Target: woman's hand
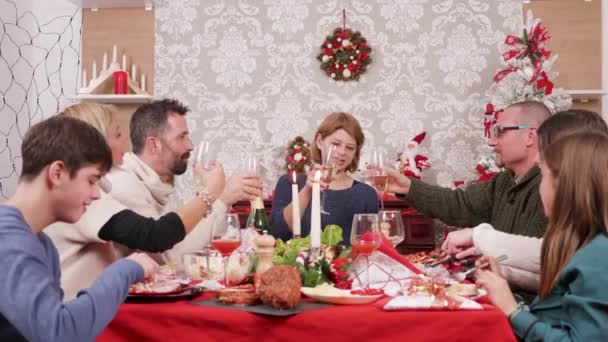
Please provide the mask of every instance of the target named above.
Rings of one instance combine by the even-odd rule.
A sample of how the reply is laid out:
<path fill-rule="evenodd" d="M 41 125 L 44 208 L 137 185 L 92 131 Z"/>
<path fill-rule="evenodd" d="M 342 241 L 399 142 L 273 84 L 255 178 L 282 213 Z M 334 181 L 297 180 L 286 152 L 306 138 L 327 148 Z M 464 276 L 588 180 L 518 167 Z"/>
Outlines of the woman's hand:
<path fill-rule="evenodd" d="M 312 185 L 314 182 L 314 178 L 317 171 L 321 171 L 322 170 L 322 166 L 318 164 L 313 164 L 308 173 L 307 174 L 307 179 L 306 181 L 305 188 L 312 189 Z M 320 190 L 323 191 L 329 188 L 330 180 L 325 177 L 321 176 L 319 183 L 320 185 Z"/>
<path fill-rule="evenodd" d="M 227 184 L 225 189 L 219 198 L 224 202 L 224 204 L 228 207 L 232 205 L 238 201 L 245 200 L 251 201 L 257 197 L 262 197 L 262 186 L 259 177 L 256 173 L 248 172 L 250 173 L 244 173 L 237 176 L 231 177 Z"/>
<path fill-rule="evenodd" d="M 476 261 L 476 266 L 479 266 L 485 262 L 489 262 L 489 269 L 483 269 L 476 271 L 476 286 L 483 288 L 488 292 L 488 296 L 494 305 L 502 311 L 507 316 L 515 310 L 518 305 L 514 298 L 507 281 L 501 276 L 494 258 L 489 256 L 485 256 Z"/>

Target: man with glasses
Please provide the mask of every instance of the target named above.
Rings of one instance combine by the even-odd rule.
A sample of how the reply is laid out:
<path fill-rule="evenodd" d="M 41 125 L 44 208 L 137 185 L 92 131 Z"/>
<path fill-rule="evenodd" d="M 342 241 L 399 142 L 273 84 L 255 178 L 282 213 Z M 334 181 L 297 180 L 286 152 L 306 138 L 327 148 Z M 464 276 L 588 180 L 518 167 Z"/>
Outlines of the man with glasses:
<path fill-rule="evenodd" d="M 541 237 L 545 230 L 547 222 L 539 195 L 540 172 L 535 162 L 538 154 L 538 144 L 536 130 L 544 120 L 550 116 L 550 112 L 543 103 L 532 101 L 526 101 L 511 105 L 500 114 L 493 129 L 489 144 L 496 152 L 496 165 L 505 169 L 487 182 L 471 184 L 465 189 L 452 189 L 426 184 L 419 180 L 409 178 L 392 169 L 386 170 L 389 177 L 388 191 L 393 192 L 427 216 L 440 219 L 447 224 L 462 227 L 471 227 L 483 223 L 490 223 L 495 229 L 509 233 L 537 237 Z"/>

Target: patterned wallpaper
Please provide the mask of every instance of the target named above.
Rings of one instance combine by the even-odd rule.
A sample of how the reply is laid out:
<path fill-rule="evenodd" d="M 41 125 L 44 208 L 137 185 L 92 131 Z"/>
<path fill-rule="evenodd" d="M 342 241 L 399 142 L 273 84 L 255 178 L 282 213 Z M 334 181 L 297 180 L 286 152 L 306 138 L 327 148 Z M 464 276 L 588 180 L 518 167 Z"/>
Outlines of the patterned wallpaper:
<path fill-rule="evenodd" d="M 42 119 L 54 114 L 73 102 L 70 97 L 76 93 L 78 73 L 80 61 L 81 32 L 81 10 L 66 0 L 31 1 L 11 0 L 0 0 L 0 95 L 1 99 L 0 104 L 0 200 L 8 197 L 15 191 L 21 168 L 20 146 L 23 136 L 29 127 Z"/>
<path fill-rule="evenodd" d="M 179 98 L 194 110 L 188 121 L 195 140 L 212 140 L 228 173 L 242 169 L 246 151 L 254 150 L 260 162 L 267 192 L 272 190 L 282 172 L 285 144 L 299 134 L 310 140 L 318 124 L 327 113 L 338 111 L 352 112 L 360 121 L 366 135 L 363 162 L 374 145 L 396 155 L 410 139 L 423 130 L 429 132 L 420 149 L 432 160 L 433 170 L 426 174 L 426 180 L 449 187 L 455 179 L 470 179 L 474 177 L 474 165 L 486 148 L 482 130 L 482 112 L 485 107 L 484 92 L 489 88 L 493 75 L 499 68 L 499 46 L 508 33 L 521 31 L 521 0 L 478 1 L 474 0 L 403 0 L 345 1 L 281 0 L 248 1 L 244 0 L 168 0 L 160 1 L 156 11 L 156 56 L 155 95 Z M 342 8 L 346 9 L 346 26 L 363 33 L 373 50 L 373 62 L 358 82 L 338 83 L 326 77 L 315 58 L 326 35 L 342 24 Z"/>

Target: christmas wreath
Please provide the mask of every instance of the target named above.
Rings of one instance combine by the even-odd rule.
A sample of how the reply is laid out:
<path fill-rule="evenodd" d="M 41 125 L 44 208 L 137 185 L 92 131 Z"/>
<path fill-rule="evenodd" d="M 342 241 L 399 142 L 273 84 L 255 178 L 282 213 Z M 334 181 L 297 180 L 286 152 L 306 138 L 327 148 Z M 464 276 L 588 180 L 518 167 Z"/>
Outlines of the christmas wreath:
<path fill-rule="evenodd" d="M 289 143 L 287 150 L 287 154 L 285 159 L 286 163 L 286 171 L 289 173 L 293 172 L 300 173 L 305 172 L 306 167 L 311 165 L 310 152 L 310 143 L 306 141 L 303 137 L 297 136 L 294 140 Z"/>
<path fill-rule="evenodd" d="M 350 81 L 348 80 L 358 80 L 359 76 L 364 73 L 371 62 L 371 49 L 367 44 L 366 40 L 359 31 L 354 32 L 350 29 L 336 28 L 331 36 L 327 36 L 320 48 L 320 54 L 316 57 L 321 63 L 321 69 L 334 80 Z"/>

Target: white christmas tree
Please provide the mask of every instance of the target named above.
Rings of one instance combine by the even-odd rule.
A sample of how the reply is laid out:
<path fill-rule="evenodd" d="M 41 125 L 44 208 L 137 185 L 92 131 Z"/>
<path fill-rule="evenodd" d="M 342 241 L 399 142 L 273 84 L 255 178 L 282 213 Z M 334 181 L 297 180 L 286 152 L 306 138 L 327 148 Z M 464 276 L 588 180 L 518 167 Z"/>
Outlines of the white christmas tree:
<path fill-rule="evenodd" d="M 502 48 L 502 62 L 505 67 L 494 76 L 494 82 L 486 94 L 488 101 L 484 118 L 485 136 L 489 137 L 491 127 L 496 121 L 497 115 L 511 104 L 523 101 L 538 101 L 544 103 L 552 113 L 569 109 L 572 104 L 572 97 L 562 88 L 554 88 L 553 80 L 558 76 L 558 72 L 550 71 L 558 55 L 551 52 L 547 45 L 551 38 L 550 34 L 538 18 L 534 18 L 531 11 L 528 11 L 526 24 L 521 38 L 510 34 L 506 39 Z M 484 155 L 480 159 L 477 165 L 482 165 L 486 171 L 497 171 L 493 154 Z"/>
<path fill-rule="evenodd" d="M 562 88 L 554 88 L 553 80 L 558 76 L 558 72 L 550 71 L 558 55 L 551 52 L 547 45 L 551 38 L 550 34 L 538 18 L 534 18 L 531 11 L 528 10 L 526 27 L 524 28 L 522 37 L 508 35 L 502 48 L 502 57 L 505 68 L 497 73 L 494 77 L 494 82 L 486 94 L 490 101 L 485 115 L 494 117 L 497 113 L 514 103 L 527 100 L 543 102 L 552 113 L 570 108 L 572 100 L 569 94 Z"/>

